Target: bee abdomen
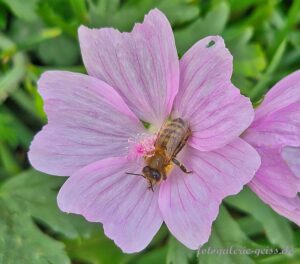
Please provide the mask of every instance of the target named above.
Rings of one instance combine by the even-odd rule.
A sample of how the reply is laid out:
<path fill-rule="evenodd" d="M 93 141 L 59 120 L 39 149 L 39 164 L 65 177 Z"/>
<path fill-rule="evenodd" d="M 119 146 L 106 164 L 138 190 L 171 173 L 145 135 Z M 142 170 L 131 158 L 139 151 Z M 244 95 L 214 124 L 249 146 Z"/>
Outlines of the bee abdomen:
<path fill-rule="evenodd" d="M 162 133 L 178 133 L 178 134 L 182 133 L 186 133 L 186 132 L 188 129 L 188 124 L 185 122 L 180 118 L 176 118 L 167 124 L 165 128 L 163 129 Z"/>
<path fill-rule="evenodd" d="M 176 124 L 180 124 L 184 126 L 188 125 L 187 124 L 184 120 L 180 118 L 175 118 L 177 119 L 173 119 L 171 122 L 171 123 Z"/>
<path fill-rule="evenodd" d="M 180 118 L 177 118 L 167 123 L 163 129 L 161 130 L 158 141 L 159 146 L 163 147 L 167 147 L 169 143 L 170 144 L 179 144 L 185 136 L 188 131 L 188 124 L 185 122 Z"/>

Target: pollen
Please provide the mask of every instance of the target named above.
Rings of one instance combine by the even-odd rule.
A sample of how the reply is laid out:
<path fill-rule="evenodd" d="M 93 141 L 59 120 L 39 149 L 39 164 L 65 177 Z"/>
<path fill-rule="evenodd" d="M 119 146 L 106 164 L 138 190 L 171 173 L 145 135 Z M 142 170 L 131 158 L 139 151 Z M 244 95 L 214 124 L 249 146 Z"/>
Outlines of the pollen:
<path fill-rule="evenodd" d="M 174 167 L 174 164 L 170 162 L 168 166 L 165 167 L 165 171 L 167 176 L 170 174 Z"/>
<path fill-rule="evenodd" d="M 128 157 L 131 161 L 133 159 L 135 160 L 143 158 L 144 159 L 153 155 L 155 149 L 154 145 L 157 135 L 155 134 L 151 134 L 151 135 L 144 133 L 140 134 L 136 134 L 138 135 L 134 138 L 129 138 L 128 141 L 129 144 L 128 149 Z"/>

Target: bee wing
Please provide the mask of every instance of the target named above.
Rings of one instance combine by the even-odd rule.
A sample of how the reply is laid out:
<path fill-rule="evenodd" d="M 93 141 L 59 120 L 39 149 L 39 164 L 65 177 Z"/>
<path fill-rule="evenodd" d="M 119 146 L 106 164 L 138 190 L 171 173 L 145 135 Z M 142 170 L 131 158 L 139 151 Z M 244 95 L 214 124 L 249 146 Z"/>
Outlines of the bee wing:
<path fill-rule="evenodd" d="M 175 119 L 171 121 L 166 121 L 158 133 L 155 143 L 155 147 L 160 149 L 164 151 L 167 161 L 169 161 L 176 156 L 183 147 L 185 144 L 190 135 L 191 131 L 190 131 L 188 123 L 182 121 L 182 120 Z M 174 127 L 177 127 L 177 129 L 174 129 Z M 178 124 L 180 125 L 178 129 L 178 125 Z"/>
<path fill-rule="evenodd" d="M 182 137 L 178 137 L 165 133 L 161 133 L 160 136 L 157 137 L 156 144 L 155 146 L 158 148 L 163 150 L 165 154 L 167 162 L 168 161 L 169 161 L 178 154 L 178 153 L 182 148 L 184 146 L 185 142 Z"/>
<path fill-rule="evenodd" d="M 178 150 L 179 146 L 181 143 L 181 139 L 173 137 L 171 137 L 168 142 L 166 146 L 166 150 L 165 151 L 167 158 L 168 162 L 169 161 L 174 157 L 177 155 L 180 150 Z"/>
<path fill-rule="evenodd" d="M 162 134 L 162 132 L 167 126 L 169 122 L 167 119 L 161 127 L 157 134 L 156 141 L 155 139 L 154 145 L 157 146 L 158 144 L 159 139 Z"/>

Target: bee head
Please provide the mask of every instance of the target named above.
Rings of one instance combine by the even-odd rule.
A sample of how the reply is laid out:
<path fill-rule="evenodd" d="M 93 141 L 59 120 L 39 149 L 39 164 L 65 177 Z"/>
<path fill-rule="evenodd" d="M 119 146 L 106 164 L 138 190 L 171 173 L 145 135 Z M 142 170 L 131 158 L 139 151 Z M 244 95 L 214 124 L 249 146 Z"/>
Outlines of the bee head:
<path fill-rule="evenodd" d="M 145 166 L 142 171 L 145 177 L 148 179 L 154 180 L 156 182 L 160 181 L 161 177 L 161 175 L 159 171 L 150 167 L 151 166 Z"/>

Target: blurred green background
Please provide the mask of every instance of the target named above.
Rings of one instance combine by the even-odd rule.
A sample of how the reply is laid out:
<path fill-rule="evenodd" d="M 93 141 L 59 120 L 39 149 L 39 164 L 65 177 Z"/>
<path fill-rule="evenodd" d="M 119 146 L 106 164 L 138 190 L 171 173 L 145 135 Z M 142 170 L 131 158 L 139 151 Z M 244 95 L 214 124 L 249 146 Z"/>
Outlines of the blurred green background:
<path fill-rule="evenodd" d="M 227 248 L 231 247 L 259 249 L 270 248 L 279 249 L 290 247 L 294 249 L 294 256 L 288 256 L 284 254 L 246 255 L 199 255 L 183 246 L 170 235 L 164 225 L 148 248 L 138 254 L 125 255 L 103 233 L 101 225 L 88 223 L 78 216 L 69 215 L 59 212 L 56 203 L 56 193 L 65 179 L 44 175 L 31 169 L 27 159 L 27 151 L 34 134 L 46 123 L 42 100 L 37 93 L 36 83 L 41 73 L 49 69 L 58 69 L 85 72 L 81 59 L 77 36 L 77 29 L 80 24 L 96 27 L 112 26 L 124 31 L 130 30 L 135 22 L 142 21 L 144 14 L 152 8 L 157 7 L 165 13 L 173 26 L 179 57 L 199 39 L 209 34 L 219 34 L 223 36 L 227 46 L 234 56 L 234 73 L 232 79 L 235 85 L 241 89 L 242 93 L 250 97 L 254 105 L 258 104 L 267 90 L 278 80 L 300 67 L 300 1 L 256 0 L 201 1 L 193 0 L 123 0 L 0 0 L 0 264 L 74 263 L 78 264 L 123 263 L 134 264 L 167 263 L 172 264 L 209 263 L 258 263 L 265 264 L 282 263 L 286 264 L 300 263 L 300 231 L 297 226 L 276 214 L 247 189 L 237 196 L 226 199 L 221 209 L 220 214 L 213 226 L 212 236 L 204 248 Z"/>

